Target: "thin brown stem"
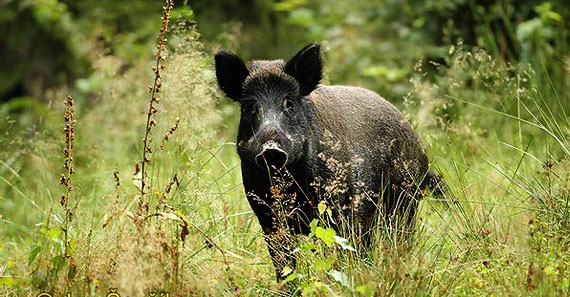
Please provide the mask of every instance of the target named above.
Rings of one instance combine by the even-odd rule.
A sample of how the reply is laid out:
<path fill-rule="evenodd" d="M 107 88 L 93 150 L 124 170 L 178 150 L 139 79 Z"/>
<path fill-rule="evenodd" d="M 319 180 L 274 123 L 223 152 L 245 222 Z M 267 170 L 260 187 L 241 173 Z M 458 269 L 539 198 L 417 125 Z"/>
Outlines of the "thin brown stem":
<path fill-rule="evenodd" d="M 165 36 L 170 31 L 169 24 L 170 13 L 173 7 L 173 0 L 166 0 L 166 4 L 163 8 L 163 14 L 161 18 L 162 22 L 157 44 L 156 49 L 156 61 L 155 65 L 152 69 L 155 75 L 153 86 L 149 88 L 150 97 L 149 106 L 147 112 L 145 135 L 143 139 L 143 148 L 141 170 L 141 186 L 140 190 L 141 198 L 142 200 L 146 192 L 146 188 L 147 184 L 146 179 L 146 168 L 151 162 L 153 150 L 152 147 L 152 127 L 156 125 L 155 115 L 158 111 L 155 106 L 160 102 L 159 94 L 161 89 L 161 72 L 165 67 L 164 63 L 165 58 L 163 54 L 166 48 L 167 40 Z"/>
<path fill-rule="evenodd" d="M 60 203 L 65 213 L 65 219 L 63 229 L 65 245 L 64 256 L 68 258 L 71 256 L 69 249 L 69 228 L 72 218 L 72 212 L 69 205 L 73 190 L 72 180 L 71 177 L 74 173 L 73 162 L 73 142 L 75 138 L 75 127 L 76 123 L 74 102 L 72 96 L 67 96 L 65 103 L 67 107 L 64 118 L 65 122 L 64 128 L 65 142 L 63 150 L 64 156 L 64 165 L 65 173 L 61 174 L 60 180 L 60 184 L 65 187 L 65 192 L 61 198 Z"/>

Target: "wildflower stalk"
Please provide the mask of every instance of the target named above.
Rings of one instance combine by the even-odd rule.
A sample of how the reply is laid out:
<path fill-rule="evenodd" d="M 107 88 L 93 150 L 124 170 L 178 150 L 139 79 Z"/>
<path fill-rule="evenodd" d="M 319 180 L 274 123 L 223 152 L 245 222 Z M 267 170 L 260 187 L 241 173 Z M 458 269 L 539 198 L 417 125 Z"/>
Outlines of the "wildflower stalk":
<path fill-rule="evenodd" d="M 73 190 L 72 178 L 70 177 L 74 174 L 73 161 L 73 143 L 75 136 L 75 124 L 76 126 L 74 99 L 69 95 L 65 102 L 67 109 L 64 117 L 65 123 L 64 128 L 65 142 L 63 150 L 64 156 L 64 165 L 65 173 L 62 173 L 60 179 L 60 184 L 66 188 L 64 193 L 61 198 L 60 203 L 65 213 L 64 224 L 63 228 L 65 244 L 64 255 L 66 258 L 70 257 L 69 244 L 69 228 L 72 218 L 72 213 L 71 208 L 69 205 Z"/>
<path fill-rule="evenodd" d="M 148 164 L 149 166 L 153 155 L 152 140 L 152 127 L 156 126 L 155 114 L 158 112 L 156 105 L 161 101 L 159 96 L 162 84 L 161 70 L 165 68 L 164 62 L 165 58 L 163 54 L 166 48 L 167 40 L 165 36 L 170 31 L 169 24 L 170 13 L 173 7 L 173 0 L 166 0 L 166 4 L 163 8 L 163 14 L 161 18 L 162 21 L 156 48 L 156 64 L 152 68 L 155 75 L 153 86 L 149 86 L 150 100 L 147 114 L 145 135 L 143 141 L 143 150 L 141 166 L 141 185 L 140 190 L 141 198 L 145 196 L 147 186 L 146 177 L 146 170 Z"/>

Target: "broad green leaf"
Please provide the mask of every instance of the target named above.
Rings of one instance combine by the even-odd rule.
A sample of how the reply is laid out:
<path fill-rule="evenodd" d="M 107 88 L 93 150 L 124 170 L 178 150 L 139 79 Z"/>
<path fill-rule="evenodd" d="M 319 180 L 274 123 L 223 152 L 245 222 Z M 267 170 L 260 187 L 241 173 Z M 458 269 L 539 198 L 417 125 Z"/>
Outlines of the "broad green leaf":
<path fill-rule="evenodd" d="M 334 280 L 338 282 L 345 287 L 351 289 L 349 277 L 343 272 L 335 270 L 332 270 L 327 273 L 327 274 L 333 278 Z"/>
<path fill-rule="evenodd" d="M 288 265 L 284 267 L 281 272 L 281 276 L 285 277 L 286 276 L 290 275 L 293 271 L 293 269 L 289 266 Z"/>
<path fill-rule="evenodd" d="M 304 275 L 300 273 L 291 273 L 284 279 L 284 283 L 290 282 L 295 280 L 297 279 L 301 279 Z"/>
<path fill-rule="evenodd" d="M 311 231 L 309 235 L 309 237 L 310 239 L 313 235 L 314 236 L 316 230 L 318 225 L 318 221 L 315 219 L 313 219 L 310 224 L 309 226 Z"/>
<path fill-rule="evenodd" d="M 74 255 L 75 253 L 76 247 L 77 245 L 76 240 L 75 238 L 71 238 L 69 241 L 68 245 L 68 249 L 67 251 L 68 255 Z"/>
<path fill-rule="evenodd" d="M 59 228 L 47 228 L 43 227 L 40 229 L 40 233 L 50 240 L 55 241 L 57 241 L 61 235 L 63 231 Z"/>
<path fill-rule="evenodd" d="M 310 251 L 314 250 L 318 248 L 318 245 L 317 245 L 313 243 L 306 243 L 302 245 L 294 250 L 294 252 L 303 251 Z"/>
<path fill-rule="evenodd" d="M 338 236 L 334 236 L 334 241 L 335 239 L 336 243 L 340 245 L 342 249 L 352 251 L 356 251 L 356 249 L 351 246 L 349 240 L 345 238 Z"/>
<path fill-rule="evenodd" d="M 50 259 L 50 261 L 52 265 L 55 270 L 58 270 L 64 267 L 66 262 L 66 258 L 60 255 L 58 255 Z"/>
<path fill-rule="evenodd" d="M 4 276 L 0 277 L 0 286 L 15 287 L 20 285 L 23 283 L 22 279 L 20 279 L 16 277 L 7 276 Z"/>
<path fill-rule="evenodd" d="M 321 227 L 316 227 L 315 234 L 315 236 L 323 241 L 327 246 L 331 246 L 335 241 L 334 235 L 335 236 L 337 235 L 336 234 L 335 230 L 331 228 L 327 228 L 325 229 Z"/>
<path fill-rule="evenodd" d="M 325 201 L 320 201 L 318 205 L 318 209 L 319 215 L 323 215 L 327 209 L 328 208 Z"/>
<path fill-rule="evenodd" d="M 370 297 L 374 296 L 374 291 L 370 286 L 366 285 L 356 286 L 356 292 L 360 293 L 361 294 L 366 297 Z"/>
<path fill-rule="evenodd" d="M 32 266 L 31 265 L 35 260 L 40 252 L 41 252 L 42 248 L 41 246 L 36 246 L 30 253 L 28 257 L 28 266 Z"/>
<path fill-rule="evenodd" d="M 318 271 L 326 271 L 330 270 L 331 267 L 334 262 L 334 257 L 330 256 L 325 259 L 320 259 L 318 258 L 314 259 L 314 261 L 315 269 Z"/>

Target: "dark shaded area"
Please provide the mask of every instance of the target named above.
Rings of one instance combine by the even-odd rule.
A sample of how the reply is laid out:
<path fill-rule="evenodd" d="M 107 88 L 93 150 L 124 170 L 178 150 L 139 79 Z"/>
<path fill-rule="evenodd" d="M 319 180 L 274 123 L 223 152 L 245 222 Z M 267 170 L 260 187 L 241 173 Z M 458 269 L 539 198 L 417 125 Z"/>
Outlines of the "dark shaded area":
<path fill-rule="evenodd" d="M 498 2 L 485 0 L 447 1 L 440 0 L 420 1 L 341 1 L 325 2 L 314 0 L 299 1 L 293 0 L 196 0 L 192 1 L 176 1 L 175 12 L 183 6 L 193 8 L 203 41 L 211 52 L 221 48 L 236 52 L 245 59 L 272 59 L 286 57 L 302 46 L 312 42 L 323 43 L 325 50 L 325 65 L 330 83 L 359 85 L 372 89 L 396 104 L 412 88 L 408 80 L 414 73 L 414 64 L 421 59 L 436 63 L 425 63 L 424 70 L 435 83 L 442 76 L 441 67 L 447 66 L 449 47 L 461 41 L 462 47 L 484 49 L 497 59 L 518 69 L 530 64 L 540 71 L 536 74 L 537 83 L 551 89 L 547 97 L 567 97 L 570 84 L 567 67 L 570 49 L 570 8 L 565 1 L 511 0 Z M 54 1 L 8 1 L 0 5 L 0 64 L 0 102 L 5 103 L 14 98 L 31 101 L 30 104 L 45 102 L 47 91 L 65 87 L 90 97 L 101 85 L 91 80 L 93 62 L 102 55 L 112 55 L 120 58 L 122 70 L 152 55 L 152 43 L 159 25 L 156 19 L 163 3 L 153 0 L 123 1 L 58 0 Z M 21 109 L 9 107 L 10 111 L 18 113 Z M 82 80 L 78 89 L 78 78 Z"/>
<path fill-rule="evenodd" d="M 63 28 L 52 26 L 37 15 L 42 12 L 34 11 L 32 7 L 19 4 L 15 1 L 1 7 L 0 17 L 0 33 L 3 37 L 0 41 L 0 64 L 3 65 L 0 74 L 0 102 L 6 102 L 13 98 L 24 97 L 36 97 L 41 100 L 43 91 L 50 88 L 67 84 L 72 84 L 75 79 L 88 73 L 90 64 L 87 58 L 77 53 Z"/>
<path fill-rule="evenodd" d="M 412 74 L 412 68 L 416 61 L 422 59 L 432 61 L 441 66 L 446 66 L 449 47 L 460 42 L 466 48 L 482 48 L 501 62 L 523 68 L 528 62 L 542 73 L 537 76 L 538 84 L 549 85 L 552 80 L 558 93 L 570 86 L 564 64 L 570 49 L 570 8 L 565 1 L 517 0 L 497 1 L 479 0 L 455 1 L 347 1 L 325 2 L 313 0 L 303 1 L 284 0 L 280 1 L 254 0 L 245 1 L 229 0 L 209 1 L 197 0 L 190 3 L 194 10 L 205 41 L 215 47 L 222 47 L 235 51 L 246 59 L 280 58 L 290 55 L 294 50 L 311 42 L 325 42 L 327 51 L 327 67 L 332 71 L 330 77 L 334 83 L 353 84 L 362 84 L 396 101 L 409 91 L 408 79 Z M 426 62 L 428 74 L 438 77 L 440 73 Z"/>
<path fill-rule="evenodd" d="M 4 66 L 0 70 L 0 102 L 7 102 L 14 98 L 30 98 L 36 101 L 45 101 L 45 91 L 67 86 L 74 89 L 76 79 L 88 78 L 92 71 L 92 62 L 98 55 L 119 55 L 126 65 L 136 62 L 142 56 L 149 55 L 148 44 L 152 41 L 155 29 L 159 25 L 153 17 L 160 13 L 161 3 L 156 1 L 133 1 L 125 2 L 102 0 L 104 1 L 41 1 L 37 2 L 19 1 L 11 1 L 0 5 L 0 33 L 3 37 L 0 41 L 0 64 Z"/>

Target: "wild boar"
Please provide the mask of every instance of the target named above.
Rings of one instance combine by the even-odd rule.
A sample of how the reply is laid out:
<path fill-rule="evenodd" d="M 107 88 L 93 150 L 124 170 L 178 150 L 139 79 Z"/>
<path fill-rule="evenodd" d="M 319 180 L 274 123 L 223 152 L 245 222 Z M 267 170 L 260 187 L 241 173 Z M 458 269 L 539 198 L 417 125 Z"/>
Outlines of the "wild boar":
<path fill-rule="evenodd" d="M 225 50 L 215 54 L 216 75 L 219 86 L 226 96 L 239 103 L 241 110 L 237 139 L 237 151 L 241 160 L 243 184 L 248 201 L 262 228 L 277 275 L 277 281 L 281 280 L 284 266 L 295 267 L 295 258 L 292 253 L 293 247 L 287 234 L 308 234 L 310 221 L 319 217 L 318 206 L 323 200 L 332 211 L 331 224 L 338 232 L 364 247 L 369 244 L 371 231 L 379 218 L 396 228 L 405 228 L 412 225 L 418 202 L 428 187 L 440 195 L 443 181 L 439 176 L 428 169 L 428 160 L 417 134 L 394 106 L 374 92 L 358 87 L 321 85 L 323 67 L 319 44 L 309 44 L 288 61 L 278 60 L 271 61 L 257 60 L 246 63 L 238 56 Z M 276 178 L 285 173 L 293 181 L 284 189 L 276 189 Z M 286 210 L 280 209 L 275 199 L 289 199 Z"/>

